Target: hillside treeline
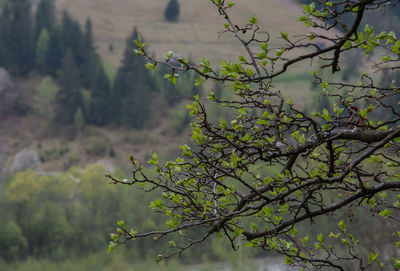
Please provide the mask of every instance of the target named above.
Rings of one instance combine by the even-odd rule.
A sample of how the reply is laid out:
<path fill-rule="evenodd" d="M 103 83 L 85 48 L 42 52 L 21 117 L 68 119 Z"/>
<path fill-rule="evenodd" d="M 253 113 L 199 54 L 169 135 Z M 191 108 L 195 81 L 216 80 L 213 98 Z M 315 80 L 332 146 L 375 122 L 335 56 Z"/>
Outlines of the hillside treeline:
<path fill-rule="evenodd" d="M 139 189 L 127 189 L 122 185 L 111 185 L 104 177 L 106 170 L 102 164 L 92 164 L 83 169 L 73 168 L 60 174 L 40 175 L 33 171 L 26 171 L 17 174 L 5 182 L 0 190 L 0 270 L 20 270 L 17 263 L 24 265 L 24 260 L 28 260 L 26 268 L 31 271 L 42 270 L 56 270 L 46 259 L 54 263 L 65 263 L 69 260 L 78 263 L 58 270 L 126 270 L 142 270 L 136 268 L 138 263 L 150 265 L 153 260 L 153 256 L 160 252 L 168 243 L 169 239 L 151 240 L 139 240 L 117 249 L 112 254 L 107 255 L 107 247 L 110 240 L 109 235 L 117 226 L 117 221 L 122 220 L 134 224 L 137 230 L 152 230 L 157 225 L 163 225 L 166 219 L 158 214 L 149 210 L 150 201 L 161 196 L 155 191 L 151 193 L 144 193 Z M 228 244 L 219 239 L 199 247 L 183 255 L 186 262 L 198 262 L 198 255 L 203 255 L 203 260 L 226 260 L 233 255 Z M 119 267 L 104 269 L 109 265 L 112 257 L 119 257 Z M 95 260 L 85 266 L 81 261 L 90 257 Z M 115 175 L 122 179 L 125 175 L 120 170 L 116 170 Z M 33 260 L 43 268 L 36 268 L 31 265 Z M 164 270 L 161 263 L 155 270 Z M 169 270 L 180 270 L 175 267 Z"/>
<path fill-rule="evenodd" d="M 35 107 L 47 117 L 58 124 L 65 125 L 75 124 L 78 129 L 85 123 L 98 126 L 113 125 L 130 127 L 140 129 L 145 126 L 151 115 L 151 107 L 155 100 L 161 100 L 167 106 L 173 106 L 184 97 L 191 97 L 193 93 L 189 86 L 193 86 L 193 79 L 191 75 L 183 75 L 183 82 L 180 87 L 175 87 L 167 81 L 162 82 L 163 73 L 169 71 L 161 70 L 154 74 L 147 72 L 145 66 L 145 60 L 133 53 L 134 45 L 133 40 L 138 38 L 139 34 L 135 28 L 131 35 L 127 38 L 126 47 L 121 64 L 114 79 L 106 75 L 101 57 L 96 50 L 93 36 L 92 23 L 88 18 L 83 28 L 66 10 L 62 13 L 62 18 L 56 18 L 55 6 L 55 0 L 41 0 L 33 13 L 30 0 L 8 1 L 3 7 L 0 18 L 0 67 L 5 68 L 15 79 L 28 78 L 33 74 L 48 77 L 38 89 L 38 100 Z M 2 114 L 25 114 L 31 110 L 32 104 L 28 101 L 21 105 L 25 99 L 18 98 L 13 100 L 18 106 L 3 101 L 3 105 L 7 103 L 11 110 L 2 109 Z M 0 92 L 0 99 L 7 99 L 6 94 Z M 19 89 L 20 97 L 24 97 L 24 89 Z M 51 88 L 54 83 L 58 86 L 57 91 Z"/>

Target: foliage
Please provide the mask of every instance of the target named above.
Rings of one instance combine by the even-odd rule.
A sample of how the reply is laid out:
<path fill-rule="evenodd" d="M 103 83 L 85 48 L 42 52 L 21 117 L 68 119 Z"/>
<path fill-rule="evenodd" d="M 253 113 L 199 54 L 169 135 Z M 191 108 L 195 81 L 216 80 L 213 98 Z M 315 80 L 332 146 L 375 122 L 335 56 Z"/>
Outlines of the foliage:
<path fill-rule="evenodd" d="M 57 85 L 55 84 L 50 76 L 45 76 L 42 80 L 40 84 L 36 88 L 37 95 L 35 100 L 37 105 L 38 105 L 38 111 L 50 121 L 53 117 L 54 108 L 54 104 L 56 96 L 58 89 Z"/>
<path fill-rule="evenodd" d="M 79 132 L 83 131 L 85 124 L 84 115 L 83 117 L 82 109 L 79 107 L 76 111 L 74 115 L 74 121 L 75 129 L 78 133 Z"/>
<path fill-rule="evenodd" d="M 176 262 L 165 263 L 156 265 L 152 259 L 148 259 L 148 253 L 154 253 L 161 248 L 160 243 L 152 240 L 144 240 L 120 249 L 112 254 L 107 254 L 108 232 L 115 228 L 115 220 L 125 220 L 136 221 L 137 226 L 142 230 L 149 230 L 165 222 L 159 215 L 149 213 L 147 207 L 155 195 L 129 191 L 120 186 L 110 185 L 105 179 L 106 169 L 101 164 L 92 164 L 82 169 L 72 168 L 67 171 L 58 173 L 40 174 L 30 171 L 18 173 L 4 183 L 0 192 L 0 270 L 52 270 L 154 270 L 179 270 Z M 223 261 L 228 260 L 233 260 L 234 256 L 228 249 L 229 243 L 219 241 L 206 244 L 201 250 L 195 250 L 185 255 L 185 260 L 192 262 L 196 260 L 201 251 L 208 259 Z M 114 173 L 123 179 L 125 174 L 118 170 Z M 167 245 L 167 239 L 161 245 Z"/>
<path fill-rule="evenodd" d="M 194 146 L 183 145 L 181 157 L 163 164 L 155 152 L 147 162 L 154 167 L 155 176 L 149 175 L 140 162 L 131 157 L 133 178 L 129 180 L 108 176 L 113 183 L 136 185 L 147 191 L 158 191 L 159 195 L 150 205 L 151 209 L 166 216 L 167 220 L 164 228 L 145 231 L 130 227 L 123 221 L 119 221 L 117 231 L 111 234 L 110 251 L 125 241 L 152 238 L 156 240 L 170 239 L 168 248 L 156 258 L 160 260 L 185 251 L 213 237 L 225 237 L 236 250 L 242 241 L 247 246 L 283 254 L 286 264 L 305 270 L 389 270 L 400 268 L 398 247 L 399 195 L 400 188 L 399 171 L 400 113 L 387 99 L 399 101 L 400 89 L 394 81 L 389 85 L 377 83 L 377 73 L 389 69 L 399 71 L 400 41 L 393 32 L 375 32 L 373 25 L 362 25 L 362 19 L 378 9 L 399 4 L 394 1 L 319 1 L 303 6 L 304 12 L 297 20 L 310 29 L 301 36 L 292 36 L 288 33 L 281 33 L 279 47 L 271 47 L 270 35 L 260 30 L 257 18 L 254 14 L 245 25 L 237 24 L 229 14 L 235 3 L 222 0 L 211 0 L 219 14 L 226 20 L 224 33 L 233 35 L 243 46 L 247 56 L 239 56 L 236 62 L 224 61 L 215 69 L 205 57 L 197 65 L 169 51 L 162 61 L 154 60 L 147 50 L 147 45 L 138 39 L 136 53 L 148 59 L 147 68 L 154 70 L 157 65 L 167 65 L 172 71 L 164 76 L 175 84 L 179 72 L 194 71 L 198 76 L 196 84 L 212 79 L 229 85 L 235 95 L 233 99 L 225 99 L 211 93 L 208 98 L 211 102 L 237 112 L 231 121 L 221 118 L 219 122 L 210 121 L 206 103 L 198 95 L 188 108 L 196 120 L 192 124 L 192 138 Z M 281 93 L 275 79 L 297 63 L 307 64 L 314 60 L 322 61 L 321 69 L 310 72 L 318 83 L 322 94 L 330 98 L 326 108 L 319 109 L 316 104 L 313 113 L 308 113 Z M 333 73 L 339 73 L 344 52 L 360 50 L 366 55 L 365 65 L 373 65 L 375 74 L 369 74 L 370 68 L 364 67 L 359 80 L 349 82 L 329 81 L 319 75 L 322 68 L 329 69 Z M 380 246 L 368 246 L 369 241 L 357 233 L 379 224 L 383 229 L 375 234 L 388 241 Z M 354 224 L 353 219 L 363 215 L 364 224 Z M 329 32 L 335 25 L 343 30 L 333 35 Z M 376 117 L 384 113 L 388 120 L 381 121 Z"/>
<path fill-rule="evenodd" d="M 48 33 L 47 29 L 43 28 L 42 31 L 41 31 L 36 44 L 36 61 L 38 65 L 42 65 L 46 58 L 49 50 L 50 40 L 49 31 Z"/>
<path fill-rule="evenodd" d="M 101 126 L 106 124 L 110 117 L 111 108 L 110 104 L 111 94 L 111 89 L 110 82 L 103 68 L 101 66 L 98 70 L 93 82 L 91 89 L 91 96 L 89 108 L 88 121 L 92 124 Z"/>
<path fill-rule="evenodd" d="M 87 19 L 85 26 L 85 30 L 83 36 L 82 47 L 81 45 L 83 51 L 79 52 L 82 56 L 82 64 L 80 68 L 81 79 L 83 87 L 87 88 L 91 87 L 95 78 L 97 70 L 101 65 L 100 57 L 96 51 L 96 47 L 95 47 L 92 28 L 92 24 L 90 19 Z"/>
<path fill-rule="evenodd" d="M 97 156 L 104 156 L 108 149 L 109 149 L 110 145 L 108 138 L 107 138 L 103 136 L 91 136 L 93 137 L 89 137 L 87 140 L 86 150 L 87 154 Z"/>
<path fill-rule="evenodd" d="M 165 10 L 164 16 L 166 20 L 170 22 L 174 22 L 178 21 L 180 12 L 180 8 L 178 0 L 170 0 Z"/>
<path fill-rule="evenodd" d="M 11 73 L 15 75 L 26 75 L 33 68 L 34 62 L 34 50 L 35 46 L 33 36 L 32 25 L 32 21 L 30 12 L 31 8 L 31 4 L 29 0 L 19 0 L 17 1 L 11 1 L 5 4 L 2 10 L 2 13 L 0 17 L 0 36 L 2 37 L 0 41 L 0 66 L 4 67 Z"/>
<path fill-rule="evenodd" d="M 45 29 L 50 33 L 52 33 L 53 29 L 56 24 L 55 17 L 55 12 L 54 8 L 55 0 L 42 0 L 38 5 L 35 18 L 36 25 L 35 26 L 36 29 L 35 38 L 38 38 L 42 30 Z"/>
<path fill-rule="evenodd" d="M 150 105 L 153 98 L 153 92 L 155 89 L 154 80 L 144 67 L 144 59 L 133 54 L 132 53 L 132 40 L 138 39 L 139 36 L 136 27 L 126 42 L 126 48 L 124 53 L 124 57 L 122 61 L 122 65 L 118 70 L 114 83 L 112 97 L 111 117 L 114 123 L 125 126 L 139 129 L 143 128 L 150 114 Z"/>
<path fill-rule="evenodd" d="M 83 101 L 79 76 L 77 69 L 76 63 L 71 50 L 68 50 L 62 62 L 62 66 L 60 71 L 59 80 L 61 86 L 57 94 L 56 98 L 57 108 L 56 115 L 56 119 L 59 123 L 64 124 L 73 124 L 74 120 L 74 115 L 78 108 L 83 108 Z"/>

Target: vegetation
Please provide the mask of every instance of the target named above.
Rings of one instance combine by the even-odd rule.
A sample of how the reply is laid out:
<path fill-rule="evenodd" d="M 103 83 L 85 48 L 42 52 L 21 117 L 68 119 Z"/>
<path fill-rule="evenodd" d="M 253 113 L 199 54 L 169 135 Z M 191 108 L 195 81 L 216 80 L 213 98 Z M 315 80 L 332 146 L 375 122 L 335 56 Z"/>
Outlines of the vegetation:
<path fill-rule="evenodd" d="M 180 101 L 181 91 L 172 85 L 166 87 L 162 84 L 154 84 L 163 75 L 159 73 L 153 76 L 146 72 L 143 59 L 133 54 L 134 45 L 133 40 L 138 38 L 139 32 L 135 29 L 127 40 L 121 67 L 117 70 L 113 83 L 106 75 L 101 58 L 97 52 L 94 40 L 91 20 L 87 19 L 83 30 L 78 22 L 74 20 L 66 10 L 63 14 L 61 25 L 57 24 L 55 19 L 54 0 L 43 0 L 39 2 L 35 16 L 31 15 L 31 1 L 23 0 L 5 4 L 0 20 L 1 21 L 0 34 L 7 38 L 0 40 L 0 67 L 4 67 L 11 75 L 27 77 L 32 71 L 49 77 L 46 82 L 54 81 L 59 87 L 56 94 L 55 105 L 45 101 L 45 110 L 41 101 L 33 105 L 43 116 L 43 111 L 47 111 L 48 120 L 58 125 L 76 126 L 76 118 L 95 126 L 122 126 L 131 128 L 142 129 L 147 126 L 150 118 L 152 105 L 157 98 L 154 93 L 163 93 L 162 98 L 168 97 L 167 106 L 172 106 L 171 99 L 176 103 Z M 50 91 L 47 86 L 37 86 L 42 100 L 44 93 Z M 16 110 L 9 110 L 8 116 L 18 112 Z M 20 108 L 24 106 L 19 105 L 13 107 Z M 168 88 L 168 95 L 164 90 Z M 25 110 L 17 109 L 22 112 Z"/>
<path fill-rule="evenodd" d="M 111 185 L 103 180 L 107 170 L 100 164 L 91 164 L 82 169 L 72 168 L 60 174 L 39 175 L 32 171 L 20 172 L 5 182 L 0 192 L 0 270 L 52 270 L 114 270 L 118 271 L 142 269 L 157 270 L 186 270 L 174 261 L 160 265 L 155 265 L 152 259 L 147 259 L 147 252 L 155 253 L 161 247 L 154 242 L 145 240 L 129 246 L 113 255 L 107 254 L 108 233 L 114 228 L 115 220 L 120 219 L 134 220 L 142 230 L 149 230 L 155 226 L 165 222 L 156 214 L 148 214 L 147 207 L 150 203 L 152 195 L 143 194 L 138 191 L 133 193 L 123 187 Z M 207 244 L 205 248 L 186 255 L 184 260 L 188 263 L 193 262 L 201 250 L 205 258 L 211 260 L 234 260 L 233 254 L 228 252 L 222 253 L 228 248 L 228 243 L 214 242 Z M 115 173 L 122 179 L 126 176 L 118 169 Z"/>
<path fill-rule="evenodd" d="M 194 71 L 198 76 L 197 85 L 209 79 L 229 84 L 235 96 L 231 99 L 225 99 L 211 93 L 207 99 L 237 113 L 233 119 L 210 120 L 206 103 L 197 96 L 189 108 L 196 121 L 192 123 L 192 137 L 194 146 L 183 145 L 181 156 L 162 165 L 156 152 L 148 162 L 155 169 L 151 176 L 138 160 L 132 157 L 133 177 L 129 180 L 108 176 L 113 183 L 135 185 L 160 196 L 149 205 L 155 212 L 164 214 L 167 220 L 163 228 L 147 231 L 129 227 L 124 221 L 119 221 L 117 231 L 111 234 L 110 252 L 119 244 L 132 240 L 138 242 L 152 238 L 162 243 L 168 240 L 168 247 L 156 258 L 160 260 L 171 257 L 215 237 L 223 237 L 231 243 L 232 248 L 238 249 L 242 241 L 247 246 L 275 252 L 285 256 L 285 263 L 306 270 L 391 270 L 400 268 L 400 260 L 398 252 L 399 224 L 399 148 L 400 130 L 399 105 L 389 101 L 399 101 L 400 89 L 394 80 L 389 84 L 380 81 L 376 71 L 398 70 L 400 42 L 394 32 L 375 32 L 373 25 L 363 25 L 362 19 L 377 10 L 398 4 L 392 1 L 320 1 L 303 6 L 305 12 L 297 19 L 310 29 L 300 37 L 282 31 L 280 47 L 271 47 L 270 36 L 261 30 L 255 15 L 244 25 L 236 24 L 229 14 L 235 3 L 222 0 L 212 0 L 216 10 L 226 20 L 224 33 L 232 34 L 243 46 L 248 55 L 239 57 L 237 62 L 223 61 L 216 70 L 205 57 L 199 64 L 193 64 L 170 51 L 162 62 L 153 59 L 140 37 L 136 42 L 139 48 L 136 53 L 150 59 L 146 65 L 151 71 L 161 64 L 168 66 L 172 71 L 164 76 L 173 82 L 177 80 L 177 72 Z M 310 70 L 320 88 L 321 95 L 329 98 L 321 109 L 315 108 L 310 114 L 281 93 L 275 83 L 275 79 L 297 63 L 307 63 L 318 59 L 322 66 L 314 71 Z M 366 55 L 359 81 L 348 82 L 332 77 L 328 80 L 320 74 L 321 69 L 330 69 L 331 73 L 340 73 L 342 60 L 345 54 L 361 50 Z M 361 234 L 375 227 L 383 229 L 372 236 Z M 332 35 L 328 32 L 335 26 L 342 30 Z M 386 242 L 372 242 L 377 236 Z M 370 74 L 368 66 L 373 65 L 374 73 Z M 388 119 L 378 120 L 380 115 L 385 115 Z M 177 60 L 180 65 L 170 63 Z"/>

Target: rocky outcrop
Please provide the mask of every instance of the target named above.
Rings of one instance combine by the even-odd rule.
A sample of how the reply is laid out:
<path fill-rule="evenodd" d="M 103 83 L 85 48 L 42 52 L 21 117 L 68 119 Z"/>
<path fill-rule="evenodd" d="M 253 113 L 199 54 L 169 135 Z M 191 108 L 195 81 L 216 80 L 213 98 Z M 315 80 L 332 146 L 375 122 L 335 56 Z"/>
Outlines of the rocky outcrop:
<path fill-rule="evenodd" d="M 31 149 L 24 149 L 18 153 L 15 157 L 11 166 L 11 172 L 14 173 L 27 170 L 30 169 L 37 171 L 41 171 L 42 166 L 38 155 L 36 151 Z"/>

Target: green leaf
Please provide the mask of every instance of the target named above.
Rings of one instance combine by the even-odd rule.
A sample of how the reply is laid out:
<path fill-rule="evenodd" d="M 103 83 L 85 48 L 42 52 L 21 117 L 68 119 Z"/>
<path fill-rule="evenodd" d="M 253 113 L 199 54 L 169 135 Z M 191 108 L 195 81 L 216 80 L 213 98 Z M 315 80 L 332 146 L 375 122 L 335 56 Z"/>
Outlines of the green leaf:
<path fill-rule="evenodd" d="M 247 141 L 251 140 L 252 138 L 251 134 L 250 133 L 246 133 L 245 136 L 242 137 L 241 140 L 246 142 Z"/>
<path fill-rule="evenodd" d="M 268 42 L 264 42 L 266 43 L 262 43 L 260 46 L 263 51 L 267 51 L 268 47 Z"/>
<path fill-rule="evenodd" d="M 124 221 L 120 220 L 122 221 L 118 221 L 117 224 L 119 226 L 123 229 L 125 229 L 125 225 Z"/>
<path fill-rule="evenodd" d="M 372 262 L 376 261 L 379 255 L 380 254 L 375 254 L 371 252 L 372 253 L 368 254 L 369 264 L 373 263 Z"/>
<path fill-rule="evenodd" d="M 317 235 L 317 239 L 319 242 L 319 243 L 323 244 L 324 242 L 324 237 L 322 233 L 321 233 Z"/>
<path fill-rule="evenodd" d="M 134 49 L 134 52 L 135 54 L 141 56 L 139 55 L 144 55 L 144 52 L 142 50 Z"/>
<path fill-rule="evenodd" d="M 110 253 L 114 250 L 117 245 L 117 243 L 111 242 L 110 243 L 108 247 L 108 253 Z"/>
<path fill-rule="evenodd" d="M 400 267 L 400 259 L 398 258 L 392 258 L 393 262 L 393 267 L 397 269 L 399 269 Z"/>
<path fill-rule="evenodd" d="M 390 217 L 391 213 L 391 211 L 387 209 L 384 210 L 379 213 L 379 215 L 387 219 L 388 218 Z"/>
<path fill-rule="evenodd" d="M 367 109 L 362 109 L 364 110 L 360 110 L 360 112 L 359 112 L 361 117 L 365 119 L 367 116 Z"/>
<path fill-rule="evenodd" d="M 303 246 L 307 246 L 306 245 L 309 240 L 309 237 L 307 236 L 303 237 L 305 238 L 301 238 L 301 243 L 302 241 Z"/>
<path fill-rule="evenodd" d="M 343 220 L 341 220 L 338 224 L 339 228 L 343 231 L 345 231 L 346 227 L 346 226 Z"/>
<path fill-rule="evenodd" d="M 307 16 L 304 14 L 300 15 L 297 19 L 297 21 L 303 22 L 309 20 L 308 16 Z"/>
<path fill-rule="evenodd" d="M 145 66 L 146 68 L 151 71 L 154 71 L 156 67 L 156 65 L 152 63 L 148 62 L 145 64 Z"/>
<path fill-rule="evenodd" d="M 281 48 L 283 49 L 276 49 L 275 52 L 276 56 L 279 57 L 282 55 L 285 50 L 286 49 Z"/>
<path fill-rule="evenodd" d="M 169 246 L 172 247 L 176 247 L 176 245 L 174 241 L 169 241 Z"/>
<path fill-rule="evenodd" d="M 327 109 L 324 108 L 323 111 L 322 117 L 327 121 L 331 121 L 331 117 Z"/>
<path fill-rule="evenodd" d="M 258 23 L 257 19 L 254 14 L 249 21 L 250 26 L 251 25 L 254 25 Z"/>

